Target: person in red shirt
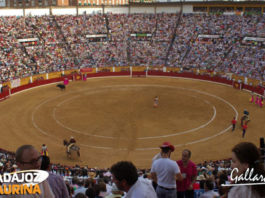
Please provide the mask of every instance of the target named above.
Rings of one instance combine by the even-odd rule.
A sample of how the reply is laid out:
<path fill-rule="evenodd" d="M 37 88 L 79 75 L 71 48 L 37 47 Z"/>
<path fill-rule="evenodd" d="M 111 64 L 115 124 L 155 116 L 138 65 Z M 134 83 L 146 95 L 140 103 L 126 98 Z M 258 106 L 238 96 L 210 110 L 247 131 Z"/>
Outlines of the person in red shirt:
<path fill-rule="evenodd" d="M 243 132 L 242 137 L 244 138 L 246 131 L 248 127 L 246 123 L 244 123 L 243 126 Z"/>
<path fill-rule="evenodd" d="M 182 153 L 182 159 L 177 161 L 177 163 L 181 171 L 183 179 L 182 181 L 177 181 L 177 197 L 180 198 L 193 198 L 194 196 L 193 184 L 195 183 L 197 175 L 197 169 L 195 164 L 190 160 L 191 156 L 191 151 L 187 149 L 184 149 Z"/>
<path fill-rule="evenodd" d="M 235 129 L 235 128 L 237 121 L 235 117 L 234 117 L 232 121 L 232 131 L 236 130 Z"/>

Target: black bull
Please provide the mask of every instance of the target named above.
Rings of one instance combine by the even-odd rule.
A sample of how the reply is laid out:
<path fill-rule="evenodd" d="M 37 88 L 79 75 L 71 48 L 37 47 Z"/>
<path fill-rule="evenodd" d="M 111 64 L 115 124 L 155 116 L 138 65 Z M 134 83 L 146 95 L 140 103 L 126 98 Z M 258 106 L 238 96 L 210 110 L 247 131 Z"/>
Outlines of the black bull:
<path fill-rule="evenodd" d="M 55 85 L 61 89 L 61 90 L 65 90 L 66 86 L 65 85 L 60 83 L 60 84 Z"/>

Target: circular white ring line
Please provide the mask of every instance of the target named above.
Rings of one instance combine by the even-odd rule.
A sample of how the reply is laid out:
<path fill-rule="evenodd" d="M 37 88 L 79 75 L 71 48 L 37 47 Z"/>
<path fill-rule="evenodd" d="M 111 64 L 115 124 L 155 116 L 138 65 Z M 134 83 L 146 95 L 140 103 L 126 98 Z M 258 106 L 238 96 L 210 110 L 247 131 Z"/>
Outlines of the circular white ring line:
<path fill-rule="evenodd" d="M 46 131 L 44 131 L 39 127 L 38 126 L 35 121 L 35 114 L 38 109 L 43 105 L 51 101 L 60 97 L 64 97 L 73 93 L 77 93 L 81 91 L 73 91 L 75 92 L 71 92 L 65 93 L 61 95 L 59 95 L 55 97 L 45 100 L 38 105 L 33 109 L 32 116 L 32 122 L 34 127 L 43 134 L 49 136 L 54 137 L 50 135 L 48 135 Z M 89 88 L 92 89 L 96 89 L 94 88 Z M 48 85 L 44 85 L 42 86 L 46 86 Z M 19 91 L 18 93 L 20 93 Z"/>
<path fill-rule="evenodd" d="M 203 92 L 202 92 L 195 90 L 190 89 L 192 92 L 193 91 L 194 91 L 208 95 L 210 94 Z M 130 85 L 130 87 L 133 87 L 138 86 L 136 87 L 143 86 L 149 86 L 147 85 Z M 176 88 L 178 87 L 167 86 L 163 86 L 159 85 L 160 87 L 165 87 Z M 153 86 L 157 87 L 158 85 L 150 85 Z M 177 88 L 180 89 L 184 89 L 185 90 L 185 89 L 186 88 Z M 116 86 L 120 87 L 122 86 L 118 85 Z M 215 97 L 215 95 L 211 95 L 214 97 Z M 206 100 L 204 101 L 207 103 L 208 103 Z M 110 86 L 112 88 L 114 87 L 112 86 Z M 72 98 L 68 100 L 74 99 Z M 108 89 L 109 87 L 109 86 L 107 86 Z M 128 88 L 128 86 L 125 87 Z M 105 88 L 106 88 L 106 87 L 102 87 Z M 188 89 L 186 89 L 187 90 L 190 90 Z M 57 106 L 59 106 L 58 104 Z"/>
<path fill-rule="evenodd" d="M 181 146 L 193 144 L 206 141 L 213 138 L 218 136 L 228 131 L 231 127 L 231 126 L 212 136 L 209 136 L 205 138 L 200 139 L 195 141 L 189 142 L 185 144 L 181 144 L 175 145 L 173 146 L 179 147 Z M 32 113 L 32 121 L 35 128 L 39 131 L 45 135 L 55 138 L 53 136 L 48 134 L 44 131 L 39 128 L 35 122 L 34 117 L 35 114 L 37 109 L 42 105 L 50 101 L 59 97 L 61 96 L 57 96 L 57 97 L 47 100 L 43 102 L 34 109 Z M 236 119 L 238 116 L 238 112 L 234 106 L 230 103 L 222 98 L 218 96 L 200 91 L 196 90 L 192 90 L 199 93 L 205 93 L 205 94 L 216 98 L 222 101 L 227 104 L 233 109 L 236 114 Z M 81 144 L 80 145 L 91 148 L 108 149 L 114 149 L 111 147 L 104 147 L 92 146 Z M 157 150 L 160 148 L 156 148 L 136 148 L 135 150 L 141 151 L 144 150 Z M 75 92 L 71 92 L 63 95 L 63 96 L 68 95 L 72 93 L 76 93 L 77 91 Z M 128 150 L 125 148 L 121 148 L 118 150 Z M 193 89 L 179 88 L 182 89 L 191 90 Z M 156 85 L 160 87 L 162 86 L 160 85 Z M 152 86 L 154 86 L 153 84 Z M 106 85 L 105 87 L 107 87 Z M 114 87 L 113 85 L 112 87 Z M 88 90 L 87 88 L 86 90 Z M 56 139 L 58 139 L 57 137 Z M 80 90 L 79 91 L 80 93 Z"/>
<path fill-rule="evenodd" d="M 68 129 L 68 130 L 73 132 L 76 133 L 88 136 L 96 137 L 101 138 L 112 139 L 116 139 L 116 137 L 108 136 L 95 135 L 93 134 L 85 133 L 81 131 L 73 129 L 60 122 L 57 118 L 56 120 L 56 108 L 55 109 L 54 107 L 52 116 L 54 120 L 55 120 L 57 124 L 64 128 Z M 81 97 L 79 96 L 74 96 L 72 97 L 67 99 L 63 101 L 56 105 L 56 107 L 60 107 L 60 106 L 66 102 L 73 100 L 74 98 Z M 100 90 L 95 90 L 93 93 L 85 94 L 88 95 L 96 93 L 102 93 L 103 91 L 104 90 L 98 91 Z M 126 139 L 124 138 L 119 138 L 122 139 Z"/>
<path fill-rule="evenodd" d="M 35 123 L 34 116 L 36 112 L 40 107 L 41 106 L 46 103 L 62 96 L 57 96 L 57 97 L 49 99 L 44 101 L 34 108 L 33 112 L 32 113 L 32 122 L 34 127 L 43 134 L 47 136 L 53 138 L 51 139 L 55 139 L 59 141 L 63 141 L 61 139 L 55 136 L 49 134 L 45 131 L 44 131 Z M 114 149 L 111 147 L 107 147 L 93 146 L 81 144 L 80 145 L 94 149 Z M 69 94 L 68 92 L 67 96 Z M 64 95 L 66 95 L 65 93 Z"/>
<path fill-rule="evenodd" d="M 211 119 L 209 121 L 202 125 L 198 127 L 184 131 L 166 135 L 158 136 L 143 137 L 137 138 L 135 138 L 141 140 L 144 139 L 152 139 L 159 138 L 176 136 L 193 132 L 198 130 L 208 125 L 215 119 L 216 115 L 216 109 L 214 105 L 212 106 L 213 110 L 213 115 Z M 109 136 L 94 135 L 94 134 L 85 133 L 81 131 L 74 129 L 71 128 L 60 122 L 56 117 L 56 108 L 55 109 L 54 107 L 52 116 L 53 118 L 56 122 L 58 124 L 62 127 L 67 129 L 75 133 L 81 134 L 86 136 L 90 136 L 94 137 L 112 139 L 117 139 L 117 137 Z M 57 108 L 58 107 L 65 103 L 66 101 L 70 101 L 75 98 L 80 96 L 74 96 L 71 98 L 69 98 L 56 105 Z M 211 105 L 211 103 L 207 100 L 203 99 L 203 101 L 207 104 Z M 101 93 L 104 91 L 96 91 L 96 93 Z M 189 95 L 192 97 L 197 98 L 196 96 Z M 121 139 L 129 139 L 127 138 L 118 138 Z M 126 88 L 130 87 L 131 86 L 126 86 Z M 138 86 L 141 87 L 145 87 L 143 86 Z M 121 87 L 124 88 L 124 86 Z M 94 91 L 93 94 L 95 93 Z M 116 88 L 115 90 L 117 90 Z"/>

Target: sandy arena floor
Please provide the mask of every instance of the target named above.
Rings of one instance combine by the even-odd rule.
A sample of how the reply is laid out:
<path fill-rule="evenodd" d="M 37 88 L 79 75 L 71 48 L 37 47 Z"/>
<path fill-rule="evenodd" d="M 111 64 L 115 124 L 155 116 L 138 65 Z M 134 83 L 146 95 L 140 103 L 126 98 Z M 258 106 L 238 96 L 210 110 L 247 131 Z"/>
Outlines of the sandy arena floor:
<path fill-rule="evenodd" d="M 152 157 L 159 152 L 159 145 L 165 141 L 169 141 L 176 146 L 176 150 L 170 158 L 175 160 L 180 159 L 182 149 L 189 148 L 192 152 L 192 161 L 201 162 L 205 160 L 216 160 L 230 157 L 231 147 L 241 141 L 250 141 L 259 146 L 259 137 L 264 136 L 265 122 L 265 109 L 249 103 L 250 93 L 234 89 L 228 86 L 201 81 L 176 78 L 157 78 L 153 77 L 143 78 L 115 77 L 117 78 L 99 78 L 89 79 L 85 82 L 70 82 L 65 91 L 60 91 L 54 84 L 36 88 L 19 93 L 0 103 L 1 129 L 1 147 L 8 150 L 15 151 L 17 147 L 23 144 L 31 144 L 40 150 L 43 143 L 47 145 L 52 162 L 71 165 L 78 164 L 104 168 L 109 167 L 114 163 L 120 160 L 130 160 L 139 167 L 150 168 Z M 244 109 L 249 109 L 251 121 L 244 140 L 242 136 L 242 132 L 240 126 L 232 133 L 230 125 L 233 116 L 238 115 L 240 119 Z M 62 141 L 69 138 L 74 135 L 81 149 L 81 159 L 67 159 Z M 159 96 L 160 103 L 158 108 L 153 108 L 153 100 L 154 96 Z"/>

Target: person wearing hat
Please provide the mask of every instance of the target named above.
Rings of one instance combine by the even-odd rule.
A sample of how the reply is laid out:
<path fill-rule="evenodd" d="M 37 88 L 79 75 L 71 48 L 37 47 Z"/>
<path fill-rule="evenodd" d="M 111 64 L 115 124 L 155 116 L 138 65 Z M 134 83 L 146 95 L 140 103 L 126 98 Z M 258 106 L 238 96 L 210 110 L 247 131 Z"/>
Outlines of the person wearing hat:
<path fill-rule="evenodd" d="M 153 180 L 153 181 L 157 183 L 156 193 L 158 198 L 175 198 L 177 197 L 176 188 L 176 180 L 182 180 L 182 177 L 178 164 L 174 161 L 170 159 L 171 151 L 172 153 L 175 149 L 173 145 L 172 146 L 169 142 L 165 142 L 160 146 L 161 150 L 161 158 L 155 160 L 152 165 L 151 172 L 151 176 Z"/>
<path fill-rule="evenodd" d="M 69 144 L 67 148 L 67 152 L 69 153 L 70 152 L 70 148 L 76 143 L 76 141 L 72 135 L 70 138 Z"/>
<path fill-rule="evenodd" d="M 72 135 L 70 138 L 69 144 L 70 143 L 76 143 L 76 141 Z"/>
<path fill-rule="evenodd" d="M 162 158 L 162 154 L 161 156 L 162 151 L 161 149 L 161 152 L 155 155 L 152 159 L 152 163 L 156 160 Z M 170 145 L 171 149 L 172 151 L 173 149 L 172 153 L 174 151 L 174 147 L 172 144 L 171 146 L 169 142 L 165 142 L 165 143 Z"/>

